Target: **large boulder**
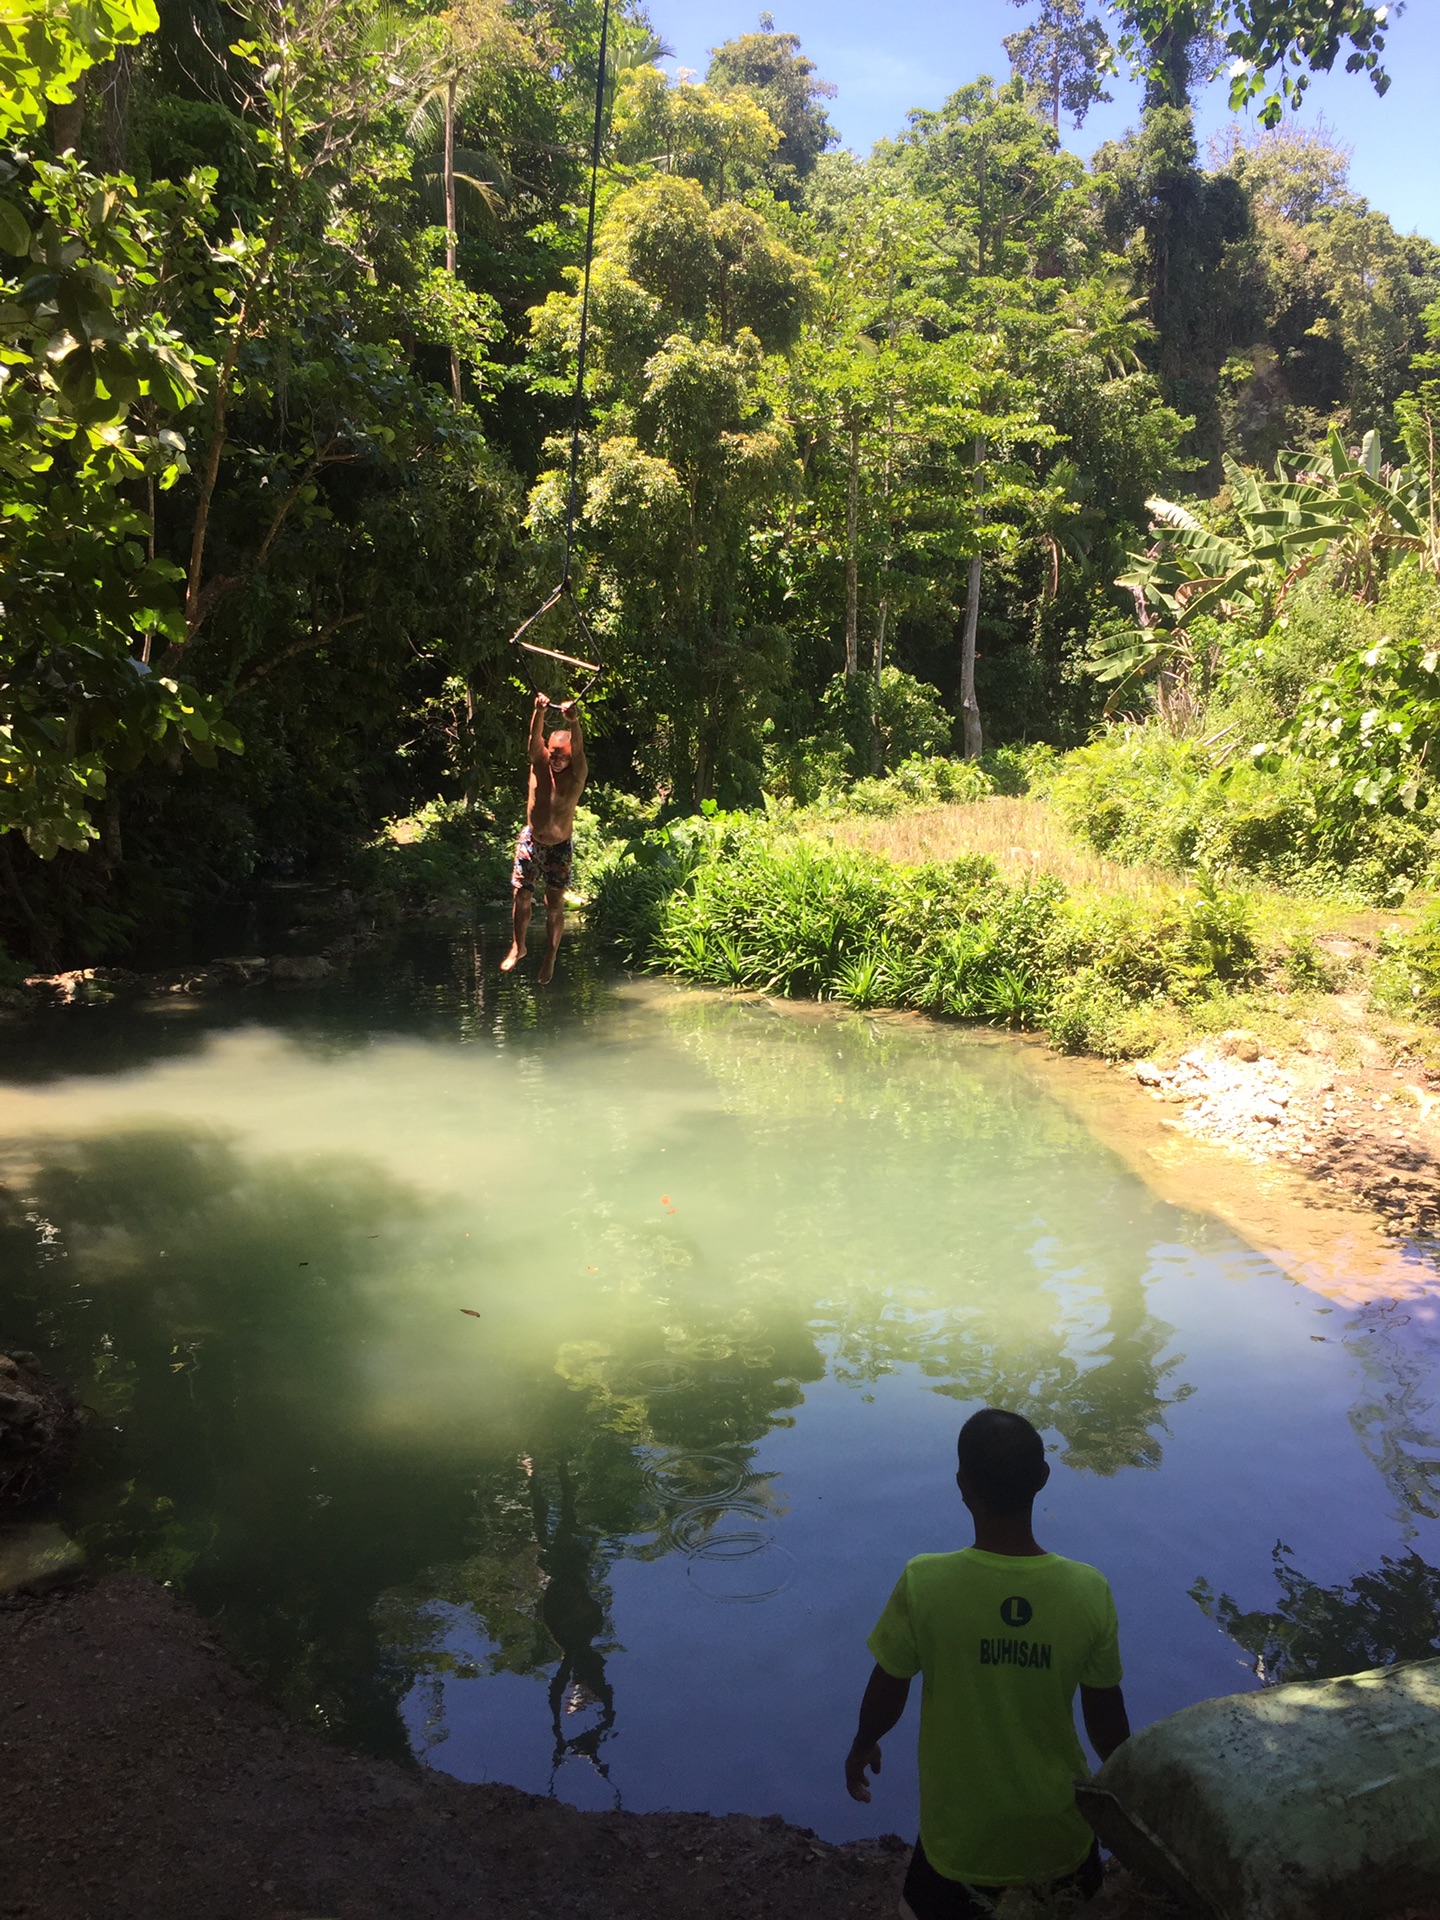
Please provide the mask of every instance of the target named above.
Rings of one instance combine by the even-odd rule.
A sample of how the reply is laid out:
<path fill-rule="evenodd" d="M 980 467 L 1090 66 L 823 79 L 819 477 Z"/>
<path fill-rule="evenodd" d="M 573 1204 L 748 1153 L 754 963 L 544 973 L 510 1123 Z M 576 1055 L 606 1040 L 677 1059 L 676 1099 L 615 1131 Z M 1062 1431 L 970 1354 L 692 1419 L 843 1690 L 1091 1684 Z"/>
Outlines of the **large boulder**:
<path fill-rule="evenodd" d="M 19 1593 L 41 1593 L 74 1578 L 84 1570 L 85 1554 L 77 1544 L 54 1522 L 22 1522 L 0 1523 L 0 1600 Z"/>
<path fill-rule="evenodd" d="M 54 1380 L 44 1373 L 32 1353 L 0 1351 L 0 1519 L 28 1509 L 52 1492 L 72 1464 L 80 1432 L 80 1416 L 72 1397 Z"/>
<path fill-rule="evenodd" d="M 1440 1830 L 1436 1790 L 1440 1775 L 1440 1660 L 1431 1659 L 1324 1681 L 1300 1682 L 1201 1702 L 1141 1729 L 1114 1752 L 1092 1781 L 1077 1788 L 1078 1803 L 1101 1839 L 1125 1864 L 1212 1920 L 1374 1920 L 1429 1906 L 1440 1884 Z"/>

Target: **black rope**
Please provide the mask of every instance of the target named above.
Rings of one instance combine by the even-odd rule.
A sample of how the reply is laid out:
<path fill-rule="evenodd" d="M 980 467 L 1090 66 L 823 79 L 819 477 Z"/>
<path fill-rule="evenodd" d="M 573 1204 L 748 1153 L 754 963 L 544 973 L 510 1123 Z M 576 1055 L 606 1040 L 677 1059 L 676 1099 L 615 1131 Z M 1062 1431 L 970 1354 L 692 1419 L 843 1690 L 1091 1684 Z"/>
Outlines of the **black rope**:
<path fill-rule="evenodd" d="M 602 147 L 610 0 L 604 0 L 597 72 L 591 158 L 591 166 L 575 390 L 573 408 L 562 591 L 570 586 L 578 489 L 580 454 L 585 411 L 585 379 L 587 359 L 589 303 L 596 217 L 598 174 Z"/>

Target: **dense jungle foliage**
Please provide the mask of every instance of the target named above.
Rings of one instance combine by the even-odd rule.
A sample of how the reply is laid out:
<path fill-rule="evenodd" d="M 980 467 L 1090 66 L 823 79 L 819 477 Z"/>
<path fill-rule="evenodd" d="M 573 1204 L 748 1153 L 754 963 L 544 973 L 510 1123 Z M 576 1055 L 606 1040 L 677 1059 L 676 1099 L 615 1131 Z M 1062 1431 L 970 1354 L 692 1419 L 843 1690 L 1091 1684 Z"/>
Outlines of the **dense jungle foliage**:
<path fill-rule="evenodd" d="M 837 148 L 823 83 L 795 38 L 769 22 L 715 50 L 705 77 L 671 77 L 641 0 L 617 0 L 601 72 L 602 0 L 461 0 L 452 8 L 336 0 L 17 0 L 0 25 L 0 567 L 0 936 L 22 963 L 88 960 L 269 878 L 362 866 L 388 821 L 417 816 L 406 869 L 416 886 L 513 819 L 529 691 L 507 639 L 562 575 L 593 95 L 604 104 L 574 580 L 607 667 L 587 715 L 610 827 L 722 808 L 831 804 L 903 766 L 1045 744 L 1069 756 L 1047 775 L 1074 828 L 1114 856 L 1394 899 L 1434 877 L 1431 748 L 1440 714 L 1436 424 L 1440 404 L 1440 246 L 1395 228 L 1349 188 L 1344 151 L 1279 115 L 1337 57 L 1382 86 L 1383 17 L 1343 0 L 1249 6 L 1132 0 L 1117 48 L 1082 0 L 1029 0 L 1008 77 L 973 79 L 862 158 Z M 1119 59 L 1145 76 L 1142 124 L 1083 163 L 1064 146 Z M 1197 153 L 1189 100 L 1223 65 L 1266 124 Z M 1103 971 L 1105 930 L 1067 928 L 1037 895 L 1004 938 Z M 934 920 L 934 939 L 962 942 L 979 870 Z M 982 986 L 998 1008 L 1025 974 L 1003 943 Z M 1155 928 L 1165 965 L 1196 967 L 1193 927 Z M 834 880 L 888 926 L 859 858 Z M 539 635 L 573 645 L 559 611 Z"/>

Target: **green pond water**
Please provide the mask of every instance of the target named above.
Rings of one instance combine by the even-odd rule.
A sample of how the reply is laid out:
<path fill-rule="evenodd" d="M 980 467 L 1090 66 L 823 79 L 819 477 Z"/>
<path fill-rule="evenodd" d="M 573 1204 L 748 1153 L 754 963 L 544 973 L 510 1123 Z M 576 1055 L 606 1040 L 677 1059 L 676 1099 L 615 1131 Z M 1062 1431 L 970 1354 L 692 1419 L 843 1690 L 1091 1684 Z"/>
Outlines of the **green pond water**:
<path fill-rule="evenodd" d="M 967 1539 L 952 1475 L 957 1426 L 983 1403 L 1020 1408 L 1044 1430 L 1056 1468 L 1036 1522 L 1043 1543 L 1104 1567 L 1117 1593 L 1133 1718 L 1256 1684 L 1255 1647 L 1344 1661 L 1353 1639 L 1418 1651 L 1440 1590 L 1440 1319 L 1425 1298 L 1347 1309 L 1297 1286 L 1215 1220 L 1159 1200 L 992 1036 L 695 994 L 609 975 L 574 942 L 550 993 L 495 976 L 499 932 L 377 953 L 331 990 L 73 1009 L 6 1032 L 0 1090 L 0 1338 L 39 1349 L 97 1413 L 65 1514 L 100 1565 L 140 1567 L 188 1595 L 290 1711 L 352 1744 L 591 1805 L 779 1812 L 833 1838 L 914 1828 L 913 1724 L 898 1732 L 872 1808 L 845 1799 L 839 1768 L 869 1664 L 863 1640 L 906 1557 Z M 1199 1582 L 1272 1619 L 1227 1636 L 1194 1597 Z M 1368 1611 L 1340 1608 L 1335 1591 L 1368 1579 Z"/>

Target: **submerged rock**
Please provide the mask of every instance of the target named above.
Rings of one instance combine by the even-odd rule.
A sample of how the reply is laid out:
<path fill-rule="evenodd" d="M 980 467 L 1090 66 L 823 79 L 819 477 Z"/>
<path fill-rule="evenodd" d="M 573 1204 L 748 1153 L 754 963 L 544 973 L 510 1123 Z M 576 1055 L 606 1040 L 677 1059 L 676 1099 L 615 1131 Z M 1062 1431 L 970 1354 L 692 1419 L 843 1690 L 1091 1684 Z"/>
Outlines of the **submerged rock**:
<path fill-rule="evenodd" d="M 247 986 L 269 976 L 271 963 L 265 956 L 245 955 L 218 958 L 213 963 L 213 968 L 223 974 L 230 983 Z"/>
<path fill-rule="evenodd" d="M 278 984 L 315 984 L 326 980 L 335 972 L 332 963 L 320 955 L 277 956 L 270 962 L 270 978 Z"/>
<path fill-rule="evenodd" d="M 54 1522 L 21 1522 L 0 1526 L 0 1599 L 18 1592 L 41 1592 L 76 1576 L 84 1569 L 85 1552 Z"/>
<path fill-rule="evenodd" d="M 0 1354 L 0 1516 L 21 1512 L 52 1491 L 72 1463 L 80 1430 L 80 1414 L 68 1392 L 41 1370 L 33 1354 L 18 1351 Z"/>

